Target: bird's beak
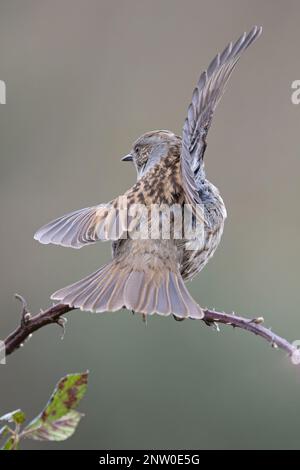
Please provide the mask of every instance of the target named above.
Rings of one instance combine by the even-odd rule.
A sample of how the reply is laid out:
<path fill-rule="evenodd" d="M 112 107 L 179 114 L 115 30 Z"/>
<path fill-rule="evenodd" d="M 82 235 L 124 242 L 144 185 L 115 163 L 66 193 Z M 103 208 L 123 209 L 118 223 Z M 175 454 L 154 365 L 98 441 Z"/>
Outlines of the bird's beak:
<path fill-rule="evenodd" d="M 133 161 L 133 156 L 130 154 L 129 154 L 125 155 L 125 156 L 121 158 L 121 161 Z"/>

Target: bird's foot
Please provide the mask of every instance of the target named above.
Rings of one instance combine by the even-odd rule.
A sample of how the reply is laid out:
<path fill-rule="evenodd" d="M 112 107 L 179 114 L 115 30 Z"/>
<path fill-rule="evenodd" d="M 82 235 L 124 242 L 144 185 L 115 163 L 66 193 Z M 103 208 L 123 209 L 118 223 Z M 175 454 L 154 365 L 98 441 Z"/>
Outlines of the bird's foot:
<path fill-rule="evenodd" d="M 204 323 L 208 326 L 213 328 L 214 329 L 219 332 L 220 330 L 219 326 L 217 322 L 212 320 L 203 319 Z"/>
<path fill-rule="evenodd" d="M 174 319 L 179 322 L 180 322 L 186 319 L 187 318 L 177 317 L 176 315 L 172 314 Z"/>

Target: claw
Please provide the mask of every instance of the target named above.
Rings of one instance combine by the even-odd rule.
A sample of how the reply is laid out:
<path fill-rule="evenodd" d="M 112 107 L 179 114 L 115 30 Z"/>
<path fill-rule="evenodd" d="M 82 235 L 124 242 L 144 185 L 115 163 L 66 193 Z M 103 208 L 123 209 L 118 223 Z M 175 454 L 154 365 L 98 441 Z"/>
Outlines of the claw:
<path fill-rule="evenodd" d="M 173 314 L 173 318 L 177 321 L 180 322 L 186 319 L 187 318 L 184 318 L 178 317 Z"/>
<path fill-rule="evenodd" d="M 61 340 L 63 340 L 66 332 L 66 327 L 67 319 L 63 317 L 59 317 L 56 322 L 62 329 L 63 330 L 61 338 Z"/>
<path fill-rule="evenodd" d="M 264 323 L 264 317 L 257 317 L 252 319 L 248 322 L 251 323 L 260 324 Z"/>
<path fill-rule="evenodd" d="M 206 325 L 213 328 L 214 329 L 218 332 L 220 332 L 220 329 L 218 323 L 215 321 L 205 319 L 203 320 Z"/>

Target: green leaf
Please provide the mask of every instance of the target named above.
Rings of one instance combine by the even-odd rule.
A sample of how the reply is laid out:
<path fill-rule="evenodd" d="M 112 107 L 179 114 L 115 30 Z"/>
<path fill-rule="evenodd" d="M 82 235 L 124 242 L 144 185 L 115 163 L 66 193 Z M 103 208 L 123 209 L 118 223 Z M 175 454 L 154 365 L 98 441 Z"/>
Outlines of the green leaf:
<path fill-rule="evenodd" d="M 58 383 L 48 403 L 45 408 L 24 430 L 21 435 L 35 439 L 42 440 L 62 440 L 72 435 L 82 416 L 80 413 L 73 411 L 84 395 L 87 388 L 88 372 L 83 373 L 70 374 L 61 379 Z"/>
<path fill-rule="evenodd" d="M 70 437 L 75 431 L 81 419 L 84 415 L 74 410 L 72 410 L 60 418 L 54 421 L 41 423 L 38 427 L 26 429 L 22 435 L 27 438 L 30 438 L 36 440 L 60 441 L 64 440 Z"/>
<path fill-rule="evenodd" d="M 4 415 L 0 417 L 0 421 L 14 422 L 14 423 L 18 424 L 22 424 L 25 420 L 25 414 L 19 409 L 18 409 Z"/>
<path fill-rule="evenodd" d="M 15 437 L 10 437 L 6 442 L 2 448 L 0 449 L 3 450 L 17 450 L 17 446 L 15 444 Z"/>

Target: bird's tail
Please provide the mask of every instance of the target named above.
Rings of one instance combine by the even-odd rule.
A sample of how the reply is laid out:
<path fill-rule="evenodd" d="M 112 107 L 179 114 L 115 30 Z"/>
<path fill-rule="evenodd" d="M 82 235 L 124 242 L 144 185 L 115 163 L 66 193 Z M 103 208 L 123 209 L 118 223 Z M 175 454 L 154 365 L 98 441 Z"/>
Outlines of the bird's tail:
<path fill-rule="evenodd" d="M 189 318 L 200 319 L 204 316 L 201 308 L 194 300 L 189 293 L 179 272 L 175 273 L 167 269 L 159 274 L 144 270 L 121 269 L 115 259 L 94 273 L 79 281 L 55 292 L 51 298 L 67 305 L 84 310 L 96 312 L 115 311 L 124 308 L 148 315 L 157 314 L 165 316 L 172 314 L 179 318 Z"/>

